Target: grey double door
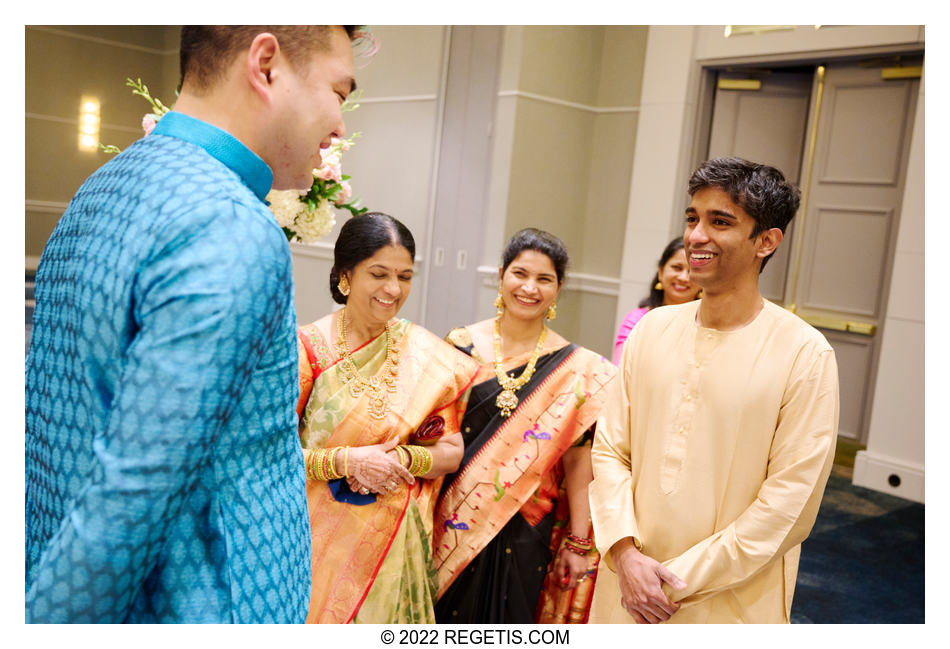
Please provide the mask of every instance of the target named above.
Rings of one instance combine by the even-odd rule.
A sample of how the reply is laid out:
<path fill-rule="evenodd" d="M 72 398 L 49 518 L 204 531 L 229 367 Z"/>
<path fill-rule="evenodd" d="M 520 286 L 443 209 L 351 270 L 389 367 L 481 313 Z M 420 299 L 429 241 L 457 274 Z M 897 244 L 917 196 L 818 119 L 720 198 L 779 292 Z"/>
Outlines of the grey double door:
<path fill-rule="evenodd" d="M 835 349 L 839 370 L 841 405 L 839 435 L 864 443 L 876 369 L 880 328 L 884 319 L 912 126 L 919 83 L 911 69 L 887 67 L 883 62 L 859 61 L 789 69 L 718 71 L 706 157 L 736 155 L 778 167 L 802 188 L 802 204 L 778 253 L 764 271 L 759 283 L 765 297 L 791 310 L 821 330 Z"/>

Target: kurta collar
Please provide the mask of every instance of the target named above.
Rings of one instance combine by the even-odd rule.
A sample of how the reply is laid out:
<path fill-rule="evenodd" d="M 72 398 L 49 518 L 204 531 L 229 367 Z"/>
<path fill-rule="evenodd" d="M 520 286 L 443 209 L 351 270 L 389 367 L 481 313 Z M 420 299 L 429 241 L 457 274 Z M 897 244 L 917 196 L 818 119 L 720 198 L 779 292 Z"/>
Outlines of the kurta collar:
<path fill-rule="evenodd" d="M 234 171 L 263 203 L 273 183 L 273 174 L 269 166 L 256 154 L 236 138 L 218 127 L 179 112 L 172 111 L 165 114 L 154 128 L 153 133 L 179 138 L 201 147 L 209 154 Z"/>

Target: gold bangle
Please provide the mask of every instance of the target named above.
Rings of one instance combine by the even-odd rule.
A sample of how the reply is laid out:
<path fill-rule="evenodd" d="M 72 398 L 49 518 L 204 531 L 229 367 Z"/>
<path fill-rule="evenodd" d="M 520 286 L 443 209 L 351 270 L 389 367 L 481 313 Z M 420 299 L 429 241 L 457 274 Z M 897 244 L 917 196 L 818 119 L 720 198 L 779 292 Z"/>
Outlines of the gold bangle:
<path fill-rule="evenodd" d="M 337 454 L 341 449 L 341 447 L 335 447 L 329 451 L 328 458 L 328 472 L 329 479 L 337 479 L 343 477 L 336 469 L 335 459 Z"/>
<path fill-rule="evenodd" d="M 397 457 L 398 455 L 399 460 L 398 460 L 401 465 L 408 469 L 408 468 L 411 463 L 408 451 L 401 445 L 396 447 Z"/>

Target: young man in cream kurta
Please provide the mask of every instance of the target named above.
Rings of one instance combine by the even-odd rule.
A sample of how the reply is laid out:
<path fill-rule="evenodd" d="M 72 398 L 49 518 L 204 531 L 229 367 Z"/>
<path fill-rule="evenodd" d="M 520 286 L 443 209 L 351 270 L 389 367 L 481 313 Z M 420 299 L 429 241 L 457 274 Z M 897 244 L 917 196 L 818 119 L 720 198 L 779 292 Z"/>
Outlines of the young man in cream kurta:
<path fill-rule="evenodd" d="M 608 565 L 599 571 L 590 618 L 591 623 L 622 622 L 788 622 L 801 544 L 812 528 L 832 462 L 838 422 L 838 382 L 833 350 L 821 334 L 794 315 L 763 299 L 758 289 L 758 272 L 782 240 L 785 228 L 798 207 L 799 193 L 776 169 L 734 158 L 707 161 L 691 177 L 684 238 L 693 281 L 704 289 L 701 301 L 651 310 L 634 329 L 623 349 L 620 375 L 598 423 L 592 455 L 594 478 L 589 491 L 596 541 Z"/>

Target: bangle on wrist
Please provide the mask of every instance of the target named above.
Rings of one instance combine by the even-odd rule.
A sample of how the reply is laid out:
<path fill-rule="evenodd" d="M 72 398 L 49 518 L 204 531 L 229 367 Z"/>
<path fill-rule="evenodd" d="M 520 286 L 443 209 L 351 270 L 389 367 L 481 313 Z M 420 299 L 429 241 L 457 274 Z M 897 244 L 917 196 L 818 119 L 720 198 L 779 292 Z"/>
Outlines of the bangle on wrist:
<path fill-rule="evenodd" d="M 401 445 L 396 448 L 401 449 L 407 454 L 409 461 L 408 469 L 411 474 L 416 477 L 428 474 L 432 467 L 433 457 L 431 452 L 427 447 L 416 445 Z"/>
<path fill-rule="evenodd" d="M 593 548 L 593 539 L 585 537 L 581 537 L 568 533 L 565 537 L 563 543 L 563 547 L 569 551 L 582 556 L 585 556 L 590 553 Z"/>

